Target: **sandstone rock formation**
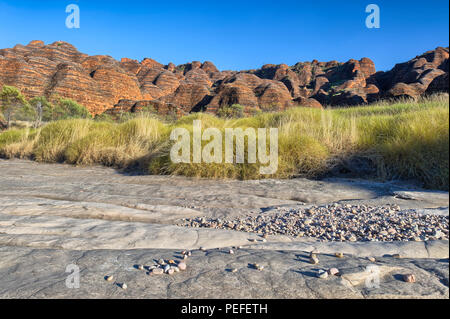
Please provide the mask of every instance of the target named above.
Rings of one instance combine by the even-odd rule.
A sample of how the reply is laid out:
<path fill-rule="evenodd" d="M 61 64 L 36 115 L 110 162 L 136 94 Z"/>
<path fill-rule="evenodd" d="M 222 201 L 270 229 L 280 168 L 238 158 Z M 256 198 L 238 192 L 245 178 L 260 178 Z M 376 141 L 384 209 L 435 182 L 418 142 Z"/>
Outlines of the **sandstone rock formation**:
<path fill-rule="evenodd" d="M 219 71 L 213 63 L 196 61 L 177 66 L 172 63 L 164 65 L 148 57 L 140 61 L 124 58 L 118 61 L 106 55 L 91 56 L 81 53 L 72 45 L 61 41 L 46 45 L 41 41 L 33 41 L 26 45 L 17 45 L 13 48 L 0 50 L 0 85 L 12 85 L 18 87 L 27 97 L 46 96 L 51 99 L 58 97 L 70 98 L 84 105 L 95 115 L 106 111 L 111 114 L 123 112 L 136 112 L 150 106 L 160 113 L 181 115 L 199 111 L 215 112 L 219 109 L 234 104 L 242 104 L 247 112 L 254 110 L 280 110 L 296 105 L 319 108 L 325 105 L 353 105 L 369 103 L 382 98 L 417 97 L 438 92 L 448 92 L 449 49 L 439 47 L 407 62 L 396 65 L 390 72 L 376 72 L 374 63 L 368 58 L 341 63 L 336 61 L 324 62 L 317 61 L 298 63 L 293 66 L 267 64 L 256 70 L 238 71 Z"/>

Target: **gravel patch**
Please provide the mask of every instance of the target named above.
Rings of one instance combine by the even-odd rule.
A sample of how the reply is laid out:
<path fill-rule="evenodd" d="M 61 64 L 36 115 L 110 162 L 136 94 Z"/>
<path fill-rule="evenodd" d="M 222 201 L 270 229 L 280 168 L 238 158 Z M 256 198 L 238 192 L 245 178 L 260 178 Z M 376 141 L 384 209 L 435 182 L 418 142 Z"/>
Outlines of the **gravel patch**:
<path fill-rule="evenodd" d="M 415 210 L 400 210 L 400 206 L 377 206 L 332 204 L 323 206 L 314 206 L 307 208 L 278 208 L 269 215 L 249 216 L 238 219 L 210 219 L 203 217 L 182 220 L 178 225 L 185 227 L 204 228 L 225 229 L 255 233 L 265 236 L 270 235 L 286 235 L 296 237 L 310 237 L 325 241 L 421 241 L 449 239 L 449 216 L 421 213 Z"/>

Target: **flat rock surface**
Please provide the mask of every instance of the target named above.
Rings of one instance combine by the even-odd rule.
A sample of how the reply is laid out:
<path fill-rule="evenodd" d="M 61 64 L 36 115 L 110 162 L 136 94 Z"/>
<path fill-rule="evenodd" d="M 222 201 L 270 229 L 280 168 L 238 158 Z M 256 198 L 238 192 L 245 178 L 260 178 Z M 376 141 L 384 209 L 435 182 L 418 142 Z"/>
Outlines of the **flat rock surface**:
<path fill-rule="evenodd" d="M 398 205 L 402 209 L 413 209 L 425 214 L 448 215 L 449 193 L 423 190 L 412 185 L 343 179 L 308 180 L 216 181 L 164 176 L 135 176 L 104 167 L 81 167 L 16 160 L 10 161 L 0 159 L 0 297 L 7 298 L 303 298 L 448 298 L 448 241 L 410 242 L 321 242 L 311 238 L 297 238 L 279 235 L 270 236 L 264 241 L 257 234 L 227 230 L 175 226 L 182 219 L 203 216 L 214 218 L 239 218 L 243 216 L 275 213 L 279 207 L 305 207 L 339 202 L 343 203 L 375 205 Z M 150 276 L 134 268 L 135 264 L 150 265 L 155 258 L 176 258 L 185 248 L 194 251 L 188 262 L 188 270 L 174 275 Z M 80 269 L 80 289 L 66 288 L 66 266 L 75 263 Z M 376 286 L 366 284 L 369 274 L 367 257 L 375 257 L 379 282 Z M 332 267 L 342 269 L 342 275 L 321 279 L 316 277 L 317 271 Z M 307 261 L 307 254 L 315 249 L 320 251 L 320 263 L 314 266 Z M 418 280 L 414 284 L 402 282 L 402 274 L 414 273 Z M 233 255 L 226 253 L 231 246 L 243 246 Z M 252 269 L 251 263 L 265 265 L 262 272 Z M 116 284 L 103 280 L 109 274 L 116 276 Z M 344 252 L 346 257 L 341 259 L 335 257 L 334 252 Z M 117 284 L 127 282 L 129 289 L 123 290 Z M 199 251 L 200 247 L 207 248 L 207 252 Z M 392 258 L 397 253 L 404 258 Z"/>
<path fill-rule="evenodd" d="M 142 250 L 95 250 L 85 251 L 51 250 L 10 247 L 0 247 L 1 258 L 0 275 L 0 298 L 87 298 L 223 298 L 448 298 L 448 260 L 432 259 L 397 259 L 390 257 L 384 257 L 373 263 L 366 259 L 350 256 L 340 259 L 333 255 L 319 254 L 320 263 L 314 266 L 308 262 L 308 254 L 303 252 L 264 250 L 237 250 L 234 255 L 229 255 L 226 250 L 194 251 L 187 263 L 187 270 L 173 275 L 147 275 L 147 270 L 138 270 L 135 265 L 153 265 L 159 258 L 174 259 L 179 256 L 179 251 L 146 249 Z M 317 279 L 317 274 L 320 269 L 328 269 L 336 266 L 341 272 L 341 276 L 331 276 L 326 279 Z M 73 274 L 70 264 L 79 267 L 79 288 L 69 289 L 72 282 L 69 276 Z M 402 280 L 402 275 L 414 272 L 417 279 L 417 283 L 407 283 Z M 265 268 L 261 271 L 254 269 L 254 262 Z M 109 282 L 105 280 L 105 276 L 114 276 L 114 280 Z M 124 290 L 119 286 L 125 283 L 129 289 Z"/>

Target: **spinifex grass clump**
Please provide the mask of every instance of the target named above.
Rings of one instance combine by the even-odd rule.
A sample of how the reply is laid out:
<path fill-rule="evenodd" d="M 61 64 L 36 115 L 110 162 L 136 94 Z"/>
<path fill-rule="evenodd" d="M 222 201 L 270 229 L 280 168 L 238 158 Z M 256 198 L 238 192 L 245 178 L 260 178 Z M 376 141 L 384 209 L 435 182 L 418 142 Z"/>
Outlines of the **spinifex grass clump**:
<path fill-rule="evenodd" d="M 110 166 L 125 167 L 132 166 L 136 164 L 142 165 L 142 162 L 146 160 L 166 144 L 168 137 L 168 131 L 167 126 L 155 119 L 142 117 L 130 120 L 121 124 L 109 124 L 106 129 L 96 129 L 85 136 L 75 141 L 68 146 L 65 152 L 65 158 L 68 163 L 88 165 L 97 163 Z"/>
<path fill-rule="evenodd" d="M 191 115 L 169 124 L 153 118 L 142 116 L 120 124 L 116 123 L 88 120 L 67 120 L 52 122 L 39 129 L 8 130 L 0 134 L 0 156 L 28 158 L 48 162 L 64 162 L 82 165 L 100 164 L 118 167 L 138 167 L 152 174 L 167 174 L 214 178 L 237 178 L 241 179 L 284 178 L 295 176 L 317 177 L 329 172 L 337 165 L 352 157 L 366 158 L 376 170 L 379 180 L 398 179 L 419 181 L 426 187 L 448 190 L 449 166 L 449 105 L 448 94 L 414 102 L 408 100 L 369 106 L 320 110 L 307 108 L 293 108 L 283 112 L 263 113 L 250 117 L 237 119 L 217 117 L 200 113 Z M 172 163 L 169 154 L 174 141 L 170 141 L 170 133 L 175 128 L 185 128 L 192 133 L 193 120 L 201 120 L 203 130 L 210 127 L 219 129 L 223 133 L 226 128 L 278 128 L 278 170 L 273 175 L 261 175 L 259 171 L 260 165 L 247 163 L 239 164 Z"/>

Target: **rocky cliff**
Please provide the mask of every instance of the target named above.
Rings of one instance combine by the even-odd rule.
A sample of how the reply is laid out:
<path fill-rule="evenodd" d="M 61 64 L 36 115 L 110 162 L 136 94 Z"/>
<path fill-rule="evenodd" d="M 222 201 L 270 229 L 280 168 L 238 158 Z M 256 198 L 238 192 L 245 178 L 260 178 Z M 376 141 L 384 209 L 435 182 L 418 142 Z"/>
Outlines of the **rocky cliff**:
<path fill-rule="evenodd" d="M 150 105 L 163 114 L 175 112 L 180 115 L 195 111 L 216 112 L 219 108 L 235 104 L 245 105 L 247 111 L 254 109 L 268 110 L 281 109 L 296 105 L 320 108 L 324 105 L 352 105 L 369 103 L 382 98 L 409 97 L 416 98 L 422 95 L 443 91 L 448 92 L 449 49 L 440 47 L 399 65 L 387 72 L 376 72 L 374 63 L 369 59 L 353 60 L 343 63 L 335 61 L 325 62 L 316 61 L 299 63 L 293 66 L 265 64 L 261 69 L 242 71 L 220 71 L 210 62 L 193 62 L 177 66 L 171 63 L 164 65 L 148 58 L 140 61 L 123 58 L 120 62 L 107 55 L 91 56 L 81 53 L 73 45 L 61 41 L 46 45 L 41 41 L 33 41 L 26 45 L 17 45 L 13 48 L 0 50 L 0 85 L 12 85 L 20 88 L 27 97 L 44 96 L 51 98 L 59 96 L 72 99 L 84 105 L 94 114 L 106 112 L 135 111 Z"/>

